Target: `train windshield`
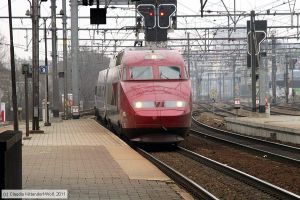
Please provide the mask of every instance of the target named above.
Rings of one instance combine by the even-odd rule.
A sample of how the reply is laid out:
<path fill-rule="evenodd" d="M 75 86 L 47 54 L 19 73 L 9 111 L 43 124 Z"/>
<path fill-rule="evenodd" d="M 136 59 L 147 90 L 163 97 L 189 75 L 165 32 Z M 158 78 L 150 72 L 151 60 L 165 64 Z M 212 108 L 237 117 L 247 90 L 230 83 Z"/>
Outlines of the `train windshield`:
<path fill-rule="evenodd" d="M 179 67 L 175 66 L 159 66 L 159 75 L 160 79 L 177 79 L 181 78 L 180 69 Z"/>
<path fill-rule="evenodd" d="M 130 78 L 136 80 L 142 80 L 153 79 L 153 74 L 152 67 L 150 66 L 140 66 L 138 67 L 130 67 Z"/>

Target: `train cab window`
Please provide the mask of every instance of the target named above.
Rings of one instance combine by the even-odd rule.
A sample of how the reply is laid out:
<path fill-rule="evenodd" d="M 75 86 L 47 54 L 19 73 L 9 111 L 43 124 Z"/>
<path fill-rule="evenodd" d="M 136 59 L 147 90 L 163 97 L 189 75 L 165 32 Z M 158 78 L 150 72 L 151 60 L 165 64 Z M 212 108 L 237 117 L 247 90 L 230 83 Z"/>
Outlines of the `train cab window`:
<path fill-rule="evenodd" d="M 132 67 L 128 68 L 130 69 L 129 73 L 130 71 L 130 79 L 137 80 L 142 80 L 153 79 L 153 74 L 152 67 L 150 66 L 140 66 L 138 67 Z"/>
<path fill-rule="evenodd" d="M 176 66 L 159 66 L 159 75 L 160 79 L 180 79 L 181 77 L 180 68 Z"/>

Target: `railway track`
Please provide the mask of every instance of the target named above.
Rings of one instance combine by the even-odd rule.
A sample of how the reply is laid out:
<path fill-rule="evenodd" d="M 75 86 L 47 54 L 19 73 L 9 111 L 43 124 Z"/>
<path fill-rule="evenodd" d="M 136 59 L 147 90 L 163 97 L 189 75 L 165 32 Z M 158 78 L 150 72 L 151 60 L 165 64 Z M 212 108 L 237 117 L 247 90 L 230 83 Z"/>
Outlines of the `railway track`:
<path fill-rule="evenodd" d="M 185 188 L 195 196 L 202 199 L 212 200 L 216 200 L 219 199 L 205 189 L 189 178 L 182 174 L 165 163 L 156 158 L 149 153 L 142 149 L 138 148 L 136 150 L 147 159 L 150 161 L 166 174 L 176 182 Z"/>
<path fill-rule="evenodd" d="M 224 117 L 231 117 L 233 116 L 244 117 L 244 115 L 237 114 L 232 112 L 232 111 L 218 107 L 213 106 L 209 104 L 209 108 L 208 105 L 203 105 L 199 104 L 198 106 L 200 106 L 202 110 L 213 113 L 219 116 Z"/>
<path fill-rule="evenodd" d="M 300 111 L 300 104 L 298 103 L 299 104 L 295 103 L 293 104 L 292 102 L 291 104 L 283 105 L 274 105 L 272 106 L 280 109 L 282 109 L 294 111 Z"/>
<path fill-rule="evenodd" d="M 300 148 L 290 146 L 260 139 L 231 132 L 215 128 L 204 124 L 197 121 L 193 115 L 193 122 L 192 129 L 189 131 L 193 134 L 199 137 L 204 137 L 211 140 L 222 143 L 239 148 L 243 149 L 252 153 L 254 153 L 267 158 L 281 162 L 297 166 L 300 166 Z"/>
<path fill-rule="evenodd" d="M 268 199 L 299 199 L 300 197 L 296 194 L 290 192 L 279 187 L 262 180 L 238 170 L 216 161 L 205 157 L 196 153 L 181 147 L 177 147 L 174 152 L 168 152 L 150 153 L 142 149 L 137 148 L 138 152 L 148 159 L 164 172 L 194 195 L 196 197 L 202 199 L 219 199 L 228 195 L 232 197 L 237 196 L 242 194 L 231 194 L 235 192 L 239 193 L 240 192 L 244 194 L 244 190 L 249 192 L 250 190 L 253 197 L 246 197 L 249 199 L 257 198 Z M 218 173 L 211 173 L 211 178 L 210 176 L 211 183 L 202 185 L 198 179 L 193 181 L 189 174 L 186 175 L 179 172 L 173 168 L 181 168 L 179 163 L 171 166 L 166 163 L 169 161 L 164 162 L 164 158 L 170 158 L 176 154 L 180 154 L 178 158 L 186 157 L 184 163 L 190 168 L 197 168 L 199 175 L 204 171 L 201 166 L 203 165 L 210 170 L 214 170 Z M 220 181 L 229 188 L 220 188 L 220 192 L 215 190 L 213 185 Z M 236 183 L 232 184 L 225 182 L 230 180 Z M 238 190 L 230 188 L 231 186 L 239 188 Z M 162 156 L 161 154 L 167 154 Z M 210 189 L 204 189 L 208 187 Z M 224 193 L 230 193 L 228 194 L 222 194 Z"/>
<path fill-rule="evenodd" d="M 296 116 L 300 116 L 300 113 L 294 110 L 291 109 L 293 108 L 282 107 L 278 106 L 274 107 L 271 106 L 271 110 L 270 114 L 273 115 L 281 115 Z M 243 109 L 248 111 L 252 111 L 252 108 L 248 106 L 243 105 L 242 107 Z"/>
<path fill-rule="evenodd" d="M 220 193 L 226 193 L 226 191 L 219 191 L 218 196 L 214 193 L 212 194 L 208 191 L 215 191 L 213 190 L 207 190 L 206 186 L 199 183 L 195 180 L 193 178 L 194 175 L 190 176 L 182 172 L 177 168 L 177 171 L 173 169 L 169 169 L 170 167 L 163 162 L 156 158 L 152 154 L 151 162 L 155 163 L 162 171 L 168 175 L 178 183 L 184 187 L 198 198 L 203 199 L 219 199 L 215 196 L 217 196 L 222 199 L 225 196 L 219 196 Z M 281 191 L 281 190 L 285 192 L 289 195 L 294 196 L 295 194 L 287 191 L 281 188 L 279 187 L 289 188 L 282 185 L 280 183 L 280 187 L 273 186 L 280 191 L 272 191 L 274 189 L 270 189 L 270 185 L 265 186 L 261 186 L 253 180 L 252 185 L 250 180 L 243 180 L 243 184 L 250 185 L 248 186 L 255 187 L 254 185 L 258 185 L 259 189 L 254 190 L 264 190 L 264 192 L 260 191 L 255 192 L 258 194 L 267 193 L 262 195 L 267 195 L 271 194 L 272 198 L 265 197 L 267 198 L 260 198 L 261 196 L 260 194 L 258 198 L 251 198 L 254 199 L 274 199 L 275 196 L 280 197 L 279 199 L 296 199 L 299 197 L 296 195 L 297 198 L 283 198 L 283 194 L 276 194 Z M 237 179 L 242 180 L 238 175 L 233 175 L 235 176 L 230 175 L 231 171 L 222 170 L 225 172 L 221 172 L 228 176 L 232 176 L 232 179 Z M 179 148 L 175 151 L 186 155 L 185 151 Z M 225 184 L 225 186 L 231 188 L 230 184 L 235 185 L 235 181 L 233 184 L 229 180 L 229 185 Z M 219 172 L 218 167 L 213 167 L 213 163 L 211 167 Z M 196 176 L 202 176 L 198 172 L 194 172 Z M 195 160 L 191 155 L 193 155 L 189 154 L 190 159 Z M 140 151 L 142 150 L 140 149 L 137 150 L 142 154 L 146 154 Z M 135 145 L 131 144 L 132 147 L 136 149 Z M 235 188 L 234 188 L 233 191 L 240 190 Z M 184 165 L 190 162 L 186 161 L 188 162 L 184 162 Z M 271 181 L 271 182 L 276 184 L 276 182 Z M 206 166 L 208 164 L 201 164 Z M 219 176 L 216 176 L 217 180 Z M 263 180 L 259 182 L 264 182 Z M 236 199 L 241 199 L 240 197 Z M 271 180 L 265 179 L 269 181 Z M 248 189 L 248 191 L 252 189 Z M 243 174 L 243 172 L 240 173 Z M 206 161 L 201 161 L 204 162 Z"/>

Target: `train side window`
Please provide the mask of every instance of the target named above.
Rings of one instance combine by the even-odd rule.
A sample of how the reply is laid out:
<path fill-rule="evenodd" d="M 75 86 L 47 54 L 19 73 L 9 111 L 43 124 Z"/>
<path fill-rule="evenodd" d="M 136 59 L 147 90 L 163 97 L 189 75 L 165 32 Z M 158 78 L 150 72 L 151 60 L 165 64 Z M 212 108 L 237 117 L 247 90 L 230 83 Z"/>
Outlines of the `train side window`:
<path fill-rule="evenodd" d="M 117 80 L 120 80 L 121 78 L 121 67 L 119 66 L 116 67 Z"/>
<path fill-rule="evenodd" d="M 122 80 L 126 80 L 127 78 L 126 74 L 127 76 L 127 72 L 126 67 L 123 67 L 122 70 L 122 78 L 121 76 Z"/>
<path fill-rule="evenodd" d="M 160 79 L 180 79 L 181 77 L 181 75 L 180 68 L 176 66 L 159 66 L 159 73 Z"/>

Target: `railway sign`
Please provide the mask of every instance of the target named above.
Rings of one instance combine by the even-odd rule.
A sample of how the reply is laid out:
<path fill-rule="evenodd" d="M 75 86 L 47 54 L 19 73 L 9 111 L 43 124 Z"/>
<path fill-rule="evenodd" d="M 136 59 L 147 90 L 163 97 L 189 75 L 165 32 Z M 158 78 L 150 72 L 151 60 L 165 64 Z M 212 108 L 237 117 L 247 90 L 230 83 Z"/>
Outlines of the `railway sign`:
<path fill-rule="evenodd" d="M 40 66 L 39 69 L 40 70 L 40 74 L 47 74 L 48 72 L 48 66 Z"/>
<path fill-rule="evenodd" d="M 0 102 L 0 122 L 5 122 L 6 121 L 5 117 L 6 113 L 5 108 L 5 104 L 6 103 Z"/>
<path fill-rule="evenodd" d="M 255 60 L 254 66 L 258 67 L 259 65 L 260 47 L 262 42 L 266 39 L 267 35 L 267 20 L 258 20 L 256 21 L 255 22 L 255 32 L 254 36 L 255 50 L 256 54 L 255 55 L 256 59 Z M 247 21 L 247 62 L 247 67 L 250 68 L 251 68 L 251 55 L 252 47 L 251 43 L 252 43 L 250 24 L 250 21 Z"/>
<path fill-rule="evenodd" d="M 240 98 L 235 98 L 234 101 L 234 108 L 236 109 L 240 109 Z"/>
<path fill-rule="evenodd" d="M 259 104 L 259 100 L 260 99 L 256 98 L 256 103 L 257 107 Z"/>

